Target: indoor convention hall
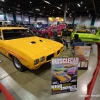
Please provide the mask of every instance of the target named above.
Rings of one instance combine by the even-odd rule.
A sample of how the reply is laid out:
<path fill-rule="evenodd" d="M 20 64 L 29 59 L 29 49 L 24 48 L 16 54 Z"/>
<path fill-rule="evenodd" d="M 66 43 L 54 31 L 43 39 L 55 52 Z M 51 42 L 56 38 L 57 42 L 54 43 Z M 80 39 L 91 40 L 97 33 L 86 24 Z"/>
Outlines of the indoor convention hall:
<path fill-rule="evenodd" d="M 100 42 L 100 11 L 99 0 L 0 0 L 0 100 L 100 100 Z"/>

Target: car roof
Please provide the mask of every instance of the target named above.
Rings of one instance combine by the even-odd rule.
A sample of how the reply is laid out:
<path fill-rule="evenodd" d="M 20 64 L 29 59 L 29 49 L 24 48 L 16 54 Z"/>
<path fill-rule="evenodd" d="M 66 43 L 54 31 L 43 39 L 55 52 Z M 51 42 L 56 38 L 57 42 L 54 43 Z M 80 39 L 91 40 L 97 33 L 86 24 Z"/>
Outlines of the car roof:
<path fill-rule="evenodd" d="M 28 28 L 20 27 L 0 27 L 0 29 L 4 30 L 7 29 L 26 29 Z"/>

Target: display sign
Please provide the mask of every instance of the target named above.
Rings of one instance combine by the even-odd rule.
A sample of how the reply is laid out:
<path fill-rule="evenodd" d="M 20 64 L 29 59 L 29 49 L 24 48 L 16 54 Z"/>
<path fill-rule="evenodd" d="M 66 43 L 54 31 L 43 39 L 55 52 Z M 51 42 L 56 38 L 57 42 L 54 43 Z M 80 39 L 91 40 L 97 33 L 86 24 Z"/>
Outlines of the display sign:
<path fill-rule="evenodd" d="M 52 84 L 51 88 L 52 90 L 52 94 L 56 94 L 68 92 L 72 92 L 77 90 L 77 77 L 78 65 L 79 59 L 78 57 L 76 58 L 53 58 L 52 61 L 52 71 L 51 69 L 52 73 Z"/>
<path fill-rule="evenodd" d="M 61 17 L 49 17 L 49 21 L 53 21 L 56 22 L 60 21 L 64 21 L 65 20 Z"/>
<path fill-rule="evenodd" d="M 74 51 L 75 54 L 73 54 L 79 58 L 78 69 L 88 69 L 88 66 L 90 54 L 91 47 L 89 46 L 75 46 Z"/>

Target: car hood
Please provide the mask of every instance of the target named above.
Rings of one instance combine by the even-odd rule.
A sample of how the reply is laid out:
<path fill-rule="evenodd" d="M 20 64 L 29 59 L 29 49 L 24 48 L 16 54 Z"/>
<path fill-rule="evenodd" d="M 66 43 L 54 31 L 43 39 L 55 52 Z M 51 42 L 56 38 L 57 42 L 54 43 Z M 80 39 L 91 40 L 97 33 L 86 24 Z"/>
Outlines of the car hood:
<path fill-rule="evenodd" d="M 74 33 L 72 34 L 74 38 L 74 34 L 79 34 L 79 37 L 82 38 L 93 38 L 97 37 L 97 36 L 93 34 L 90 34 L 86 33 L 88 34 L 84 33 Z"/>
<path fill-rule="evenodd" d="M 52 40 L 47 39 L 43 38 L 35 37 L 36 36 L 33 37 L 23 38 L 8 40 L 4 42 L 8 43 L 6 44 L 17 49 L 18 50 L 25 52 L 26 50 L 27 54 L 29 51 L 31 54 L 38 55 L 46 52 L 51 50 L 55 51 L 56 49 L 56 47 L 60 47 L 59 50 L 62 46 L 63 45 L 59 43 Z"/>

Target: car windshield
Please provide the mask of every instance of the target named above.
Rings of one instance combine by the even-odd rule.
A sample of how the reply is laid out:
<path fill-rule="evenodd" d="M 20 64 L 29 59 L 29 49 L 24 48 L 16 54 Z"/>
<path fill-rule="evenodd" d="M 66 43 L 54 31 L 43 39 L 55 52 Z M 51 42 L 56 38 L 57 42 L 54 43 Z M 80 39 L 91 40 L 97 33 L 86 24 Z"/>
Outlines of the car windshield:
<path fill-rule="evenodd" d="M 29 30 L 27 29 L 8 29 L 10 30 L 5 30 L 1 31 L 3 32 L 4 39 L 7 40 L 20 38 L 31 37 L 35 35 Z"/>
<path fill-rule="evenodd" d="M 97 34 L 95 33 L 99 30 L 96 28 L 77 28 L 76 30 L 75 28 L 75 33 L 80 33 L 93 34 Z"/>

